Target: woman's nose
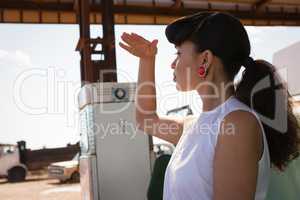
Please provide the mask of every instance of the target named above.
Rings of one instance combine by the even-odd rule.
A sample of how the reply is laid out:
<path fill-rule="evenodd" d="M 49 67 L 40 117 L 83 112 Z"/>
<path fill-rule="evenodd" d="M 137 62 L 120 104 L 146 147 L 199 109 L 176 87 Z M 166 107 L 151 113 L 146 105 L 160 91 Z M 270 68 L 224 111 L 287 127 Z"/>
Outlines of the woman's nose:
<path fill-rule="evenodd" d="M 176 60 L 174 60 L 171 64 L 171 69 L 175 69 L 176 65 Z"/>

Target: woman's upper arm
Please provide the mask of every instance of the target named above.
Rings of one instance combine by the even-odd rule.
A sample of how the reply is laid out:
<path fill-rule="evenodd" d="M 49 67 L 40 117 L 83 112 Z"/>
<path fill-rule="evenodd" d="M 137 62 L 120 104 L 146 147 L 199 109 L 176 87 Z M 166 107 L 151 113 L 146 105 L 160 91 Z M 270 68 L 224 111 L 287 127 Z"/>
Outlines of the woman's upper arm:
<path fill-rule="evenodd" d="M 230 200 L 234 199 L 253 200 L 255 197 L 256 186 L 258 170 L 258 163 L 261 154 L 262 134 L 258 121 L 254 115 L 246 111 L 234 111 L 226 116 L 222 122 L 215 151 L 214 164 L 214 200 Z"/>
<path fill-rule="evenodd" d="M 159 116 L 156 114 L 152 114 L 154 115 L 150 115 L 142 117 L 144 119 L 140 119 L 138 123 L 139 123 L 139 127 L 146 133 L 159 138 L 167 141 L 174 144 L 178 144 L 177 143 L 182 134 L 183 130 L 184 118 L 165 116 Z"/>

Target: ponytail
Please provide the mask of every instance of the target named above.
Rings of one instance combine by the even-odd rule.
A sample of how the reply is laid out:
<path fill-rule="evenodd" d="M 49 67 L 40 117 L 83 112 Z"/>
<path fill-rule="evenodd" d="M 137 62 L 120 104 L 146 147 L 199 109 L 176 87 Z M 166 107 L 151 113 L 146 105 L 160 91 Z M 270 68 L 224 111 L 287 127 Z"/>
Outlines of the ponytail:
<path fill-rule="evenodd" d="M 245 69 L 242 76 L 242 80 L 238 84 L 235 91 L 235 96 L 241 101 L 253 109 L 259 116 L 263 126 L 267 139 L 270 153 L 271 163 L 280 170 L 282 171 L 287 167 L 288 163 L 299 156 L 299 146 L 300 142 L 299 135 L 299 126 L 296 118 L 292 110 L 292 103 L 290 94 L 289 94 L 286 86 L 280 78 L 273 65 L 263 60 L 254 60 L 249 59 L 244 63 Z"/>

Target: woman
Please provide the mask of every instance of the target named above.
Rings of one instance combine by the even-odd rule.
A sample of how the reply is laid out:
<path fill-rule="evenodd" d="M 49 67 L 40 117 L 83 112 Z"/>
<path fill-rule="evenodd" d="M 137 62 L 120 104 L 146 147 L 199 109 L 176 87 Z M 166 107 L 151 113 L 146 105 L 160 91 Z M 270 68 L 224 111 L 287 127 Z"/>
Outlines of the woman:
<path fill-rule="evenodd" d="M 178 56 L 171 65 L 174 70 L 174 79 L 176 83 L 176 88 L 180 91 L 196 90 L 202 99 L 203 111 L 191 128 L 183 134 L 183 120 L 177 120 L 159 117 L 156 112 L 155 88 L 154 81 L 155 58 L 157 51 L 157 39 L 151 42 L 136 34 L 123 33 L 120 46 L 132 54 L 140 58 L 139 67 L 138 88 L 136 100 L 136 118 L 138 126 L 147 133 L 158 137 L 177 145 L 166 170 L 164 188 L 164 200 L 186 200 L 190 199 L 205 200 L 245 200 L 249 199 L 263 200 L 266 194 L 271 164 L 282 171 L 289 162 L 298 156 L 299 135 L 297 135 L 298 125 L 296 119 L 292 113 L 287 90 L 281 82 L 272 65 L 262 60 L 253 60 L 250 56 L 250 44 L 247 32 L 239 20 L 228 14 L 220 13 L 203 12 L 181 18 L 168 25 L 166 29 L 166 38 L 176 46 Z M 235 86 L 232 82 L 243 65 L 245 69 L 241 81 Z"/>

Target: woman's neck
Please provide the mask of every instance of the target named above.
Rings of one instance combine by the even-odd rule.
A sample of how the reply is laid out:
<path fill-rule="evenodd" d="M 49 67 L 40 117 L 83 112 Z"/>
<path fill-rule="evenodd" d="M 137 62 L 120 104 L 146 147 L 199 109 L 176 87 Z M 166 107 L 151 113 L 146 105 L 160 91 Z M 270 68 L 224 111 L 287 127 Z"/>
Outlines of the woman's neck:
<path fill-rule="evenodd" d="M 213 110 L 215 108 L 220 105 L 233 95 L 234 95 L 234 88 L 232 84 L 227 83 L 227 84 L 222 83 L 220 84 L 214 84 L 214 87 L 210 87 L 202 88 L 205 90 L 201 91 L 197 91 L 200 96 L 202 100 L 203 105 L 202 110 L 205 112 Z"/>

